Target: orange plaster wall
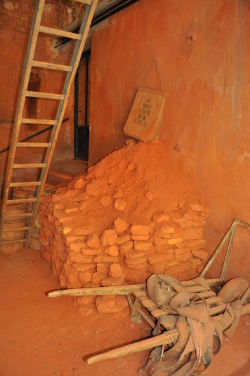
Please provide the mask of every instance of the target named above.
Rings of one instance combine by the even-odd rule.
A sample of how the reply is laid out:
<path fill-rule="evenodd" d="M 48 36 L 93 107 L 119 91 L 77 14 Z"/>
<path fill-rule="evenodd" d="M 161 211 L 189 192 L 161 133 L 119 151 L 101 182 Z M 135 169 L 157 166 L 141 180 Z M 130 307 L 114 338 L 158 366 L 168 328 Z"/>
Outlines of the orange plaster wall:
<path fill-rule="evenodd" d="M 92 41 L 91 70 L 90 153 L 90 165 L 94 164 L 109 153 L 121 147 L 124 143 L 125 138 L 122 130 L 134 99 L 137 88 L 142 87 L 166 92 L 167 100 L 160 137 L 171 152 L 174 160 L 179 161 L 180 168 L 190 173 L 190 184 L 196 184 L 201 196 L 211 210 L 211 214 L 206 233 L 209 250 L 213 250 L 235 216 L 250 222 L 250 86 L 250 2 L 246 0 L 229 1 L 219 0 L 203 1 L 141 0 L 129 8 L 110 18 L 108 24 L 95 31 Z M 250 266 L 249 237 L 244 231 L 238 230 L 233 255 L 233 274 L 249 275 Z"/>

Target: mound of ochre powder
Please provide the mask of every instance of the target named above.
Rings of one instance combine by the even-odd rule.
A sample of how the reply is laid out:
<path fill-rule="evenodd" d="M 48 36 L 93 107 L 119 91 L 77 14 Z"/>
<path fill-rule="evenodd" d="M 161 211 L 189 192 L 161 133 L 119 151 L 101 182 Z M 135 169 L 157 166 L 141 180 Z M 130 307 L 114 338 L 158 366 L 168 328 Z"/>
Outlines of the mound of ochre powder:
<path fill-rule="evenodd" d="M 44 196 L 40 211 L 40 239 L 42 246 L 42 254 L 51 263 L 54 274 L 58 277 L 61 287 L 105 286 L 139 282 L 144 281 L 151 273 L 165 273 L 181 279 L 193 277 L 201 270 L 207 257 L 207 253 L 204 249 L 203 227 L 209 212 L 200 203 L 192 184 L 193 179 L 185 177 L 177 164 L 171 160 L 161 141 L 156 141 L 146 144 L 142 143 L 136 144 L 131 142 L 121 149 L 109 155 L 93 167 L 89 168 L 87 175 L 78 176 L 65 187 L 58 188 L 55 194 Z M 96 299 L 96 306 L 100 312 L 110 311 L 115 312 L 122 307 L 120 299 L 100 298 Z M 84 300 L 89 303 L 90 298 Z"/>

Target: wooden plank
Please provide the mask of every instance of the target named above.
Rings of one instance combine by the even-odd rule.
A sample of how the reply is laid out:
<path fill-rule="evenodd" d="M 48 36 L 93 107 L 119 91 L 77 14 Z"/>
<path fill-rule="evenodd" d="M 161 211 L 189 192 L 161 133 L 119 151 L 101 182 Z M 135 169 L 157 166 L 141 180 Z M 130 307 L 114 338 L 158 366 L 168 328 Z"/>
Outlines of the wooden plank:
<path fill-rule="evenodd" d="M 197 281 L 193 280 L 190 280 L 186 281 L 180 281 L 183 286 L 187 287 L 190 286 L 188 287 L 192 286 L 197 285 Z"/>
<path fill-rule="evenodd" d="M 216 293 L 211 290 L 210 291 L 206 291 L 198 294 L 200 298 L 204 298 L 203 299 L 211 297 L 216 296 Z"/>
<path fill-rule="evenodd" d="M 21 122 L 25 101 L 25 93 L 28 87 L 31 69 L 31 64 L 34 57 L 35 49 L 42 15 L 45 2 L 45 0 L 36 1 L 35 10 L 30 33 L 23 69 L 16 109 L 14 124 L 12 131 L 11 145 L 9 154 L 4 187 L 2 201 L 0 219 L 0 239 L 1 237 L 1 230 L 4 219 L 4 215 L 6 207 L 6 202 L 8 198 L 9 194 L 9 186 L 11 179 L 13 166 L 16 153 L 16 144 L 18 140 L 20 130 Z"/>
<path fill-rule="evenodd" d="M 98 0 L 93 0 L 91 6 L 86 7 L 83 18 L 81 24 L 79 34 L 81 34 L 81 39 L 76 42 L 75 45 L 70 64 L 72 67 L 72 71 L 67 73 L 67 75 L 64 86 L 63 91 L 64 96 L 64 100 L 59 103 L 58 110 L 56 116 L 57 126 L 53 128 L 50 138 L 51 148 L 46 151 L 45 160 L 46 164 L 46 168 L 42 171 L 40 179 L 42 183 L 40 187 L 38 187 L 36 195 L 38 200 L 33 206 L 34 216 L 33 216 L 29 232 L 27 238 L 27 246 L 28 246 L 31 233 L 33 227 L 35 222 L 36 216 L 38 212 L 40 199 L 42 196 L 43 191 L 45 186 L 48 173 L 51 162 L 56 145 L 59 134 L 68 100 L 70 93 L 71 86 L 74 81 L 75 75 L 79 65 L 84 47 L 86 42 L 91 24 L 98 2 Z"/>
<path fill-rule="evenodd" d="M 47 62 L 37 61 L 33 61 L 32 64 L 33 67 L 37 67 L 42 68 L 55 70 L 66 71 L 71 71 L 72 69 L 72 67 L 70 66 L 60 64 L 56 64 Z"/>
<path fill-rule="evenodd" d="M 57 124 L 56 120 L 46 119 L 37 119 L 27 118 L 23 118 L 21 122 L 23 123 L 21 124 L 29 124 L 46 125 L 55 125 Z"/>
<path fill-rule="evenodd" d="M 204 279 L 204 282 L 210 287 L 219 285 L 225 282 L 221 279 Z M 181 281 L 181 284 L 186 287 L 196 286 L 199 285 L 199 277 L 191 280 L 185 281 Z"/>
<path fill-rule="evenodd" d="M 244 315 L 245 314 L 250 314 L 250 303 L 248 304 L 247 304 L 243 306 L 243 310 L 242 314 Z"/>
<path fill-rule="evenodd" d="M 250 304 L 245 304 L 247 305 L 243 305 L 242 310 L 242 315 L 249 314 L 250 314 Z M 222 314 L 215 315 L 213 318 L 214 320 L 219 321 L 220 321 L 223 316 L 223 312 Z M 222 326 L 222 330 L 225 330 L 226 328 Z"/>
<path fill-rule="evenodd" d="M 11 219 L 9 218 L 16 219 L 21 218 L 32 217 L 33 215 L 33 213 L 31 212 L 29 213 L 13 214 L 9 214 L 7 213 L 4 218 L 5 219 Z"/>
<path fill-rule="evenodd" d="M 42 26 L 39 27 L 39 32 L 57 36 L 64 37 L 72 39 L 79 40 L 81 39 L 81 34 L 78 34 L 70 32 L 67 31 L 54 28 Z"/>
<path fill-rule="evenodd" d="M 2 231 L 5 232 L 11 232 L 24 231 L 29 229 L 29 227 L 25 226 L 27 227 L 15 227 L 7 229 L 3 228 Z"/>
<path fill-rule="evenodd" d="M 200 298 L 204 298 L 203 299 L 212 297 L 216 296 L 216 293 L 211 290 L 210 290 L 203 292 L 199 293 Z M 134 295 L 139 299 L 147 298 L 147 296 L 145 292 L 143 291 L 137 291 L 139 292 L 135 292 Z"/>
<path fill-rule="evenodd" d="M 221 304 L 221 305 L 214 307 L 209 308 L 209 313 L 211 316 L 216 315 L 220 313 L 223 313 L 225 310 L 226 304 Z"/>
<path fill-rule="evenodd" d="M 20 198 L 22 199 L 17 199 L 7 200 L 7 204 L 12 204 L 25 203 L 32 202 L 36 202 L 37 199 L 35 198 Z"/>
<path fill-rule="evenodd" d="M 205 281 L 210 287 L 214 287 L 222 285 L 224 282 L 225 284 L 225 280 L 220 278 L 216 278 L 218 279 L 205 279 Z"/>
<path fill-rule="evenodd" d="M 1 241 L 0 242 L 2 244 L 6 244 L 21 243 L 25 243 L 26 241 L 26 239 L 17 239 L 15 240 Z"/>
<path fill-rule="evenodd" d="M 137 291 L 133 293 L 136 297 L 140 299 L 141 298 L 147 298 L 147 295 L 145 290 L 143 291 Z"/>
<path fill-rule="evenodd" d="M 37 182 L 14 182 L 10 183 L 10 187 L 20 187 L 33 186 L 37 186 L 41 185 L 41 182 L 39 181 L 35 181 Z"/>
<path fill-rule="evenodd" d="M 221 305 L 214 307 L 210 307 L 209 309 L 209 313 L 211 316 L 215 315 L 219 313 L 223 313 L 225 309 L 226 305 L 227 304 L 221 304 Z M 158 318 L 162 316 L 166 315 L 166 311 L 165 313 L 162 309 L 157 309 L 152 311 L 151 312 L 152 316 L 155 316 L 153 317 Z"/>
<path fill-rule="evenodd" d="M 209 260 L 208 261 L 200 275 L 202 277 L 204 277 L 219 254 L 222 251 L 223 247 L 226 243 L 228 238 L 231 234 L 236 224 L 235 219 L 233 222 L 218 245 L 217 246 L 213 254 Z"/>
<path fill-rule="evenodd" d="M 173 322 L 169 316 L 169 315 L 166 314 L 165 318 L 164 316 L 161 317 L 160 322 L 163 327 L 168 330 L 172 329 L 173 327 Z M 176 318 L 177 320 L 177 315 Z"/>
<path fill-rule="evenodd" d="M 64 95 L 51 93 L 41 92 L 30 91 L 26 91 L 26 96 L 28 97 L 32 97 L 45 99 L 62 100 L 64 99 Z"/>
<path fill-rule="evenodd" d="M 46 148 L 50 147 L 50 143 L 33 142 L 18 142 L 17 145 L 17 147 L 26 147 L 31 148 L 29 147 L 34 148 Z"/>
<path fill-rule="evenodd" d="M 245 303 L 248 299 L 250 295 L 250 285 L 248 288 L 244 293 L 240 300 L 241 300 L 241 303 L 242 305 L 245 304 Z"/>
<path fill-rule="evenodd" d="M 152 316 L 153 316 L 158 319 L 158 318 L 167 314 L 166 312 L 159 308 L 151 311 Z"/>
<path fill-rule="evenodd" d="M 90 357 L 87 361 L 88 364 L 92 364 L 103 360 L 112 359 L 127 355 L 146 350 L 163 345 L 170 344 L 176 341 L 179 335 L 178 329 L 173 329 L 160 335 L 131 344 L 106 352 L 107 353 L 97 355 Z"/>
<path fill-rule="evenodd" d="M 220 305 L 218 304 L 223 304 L 223 302 L 221 298 L 217 296 L 216 296 L 214 297 L 213 297 L 205 299 L 206 303 L 210 305 L 214 305 L 215 304 Z"/>
<path fill-rule="evenodd" d="M 13 168 L 17 169 L 24 168 L 24 169 L 29 168 L 42 168 L 46 167 L 46 163 L 27 163 L 23 164 L 24 163 L 20 164 L 13 164 Z"/>
<path fill-rule="evenodd" d="M 186 289 L 186 291 L 193 292 L 193 293 L 197 293 L 202 292 L 209 291 L 209 287 L 207 287 L 199 285 L 194 285 L 196 286 L 189 286 L 191 287 L 187 286 Z"/>
<path fill-rule="evenodd" d="M 91 5 L 92 1 L 93 0 L 75 0 L 73 1 L 79 2 L 83 4 Z"/>
<path fill-rule="evenodd" d="M 224 280 L 219 278 L 213 279 L 208 279 L 200 278 L 204 280 L 204 284 L 205 282 L 209 287 L 218 286 L 225 282 Z M 186 287 L 196 286 L 199 285 L 199 277 L 191 280 L 185 281 L 181 281 L 181 284 Z"/>
<path fill-rule="evenodd" d="M 97 355 L 90 357 L 87 361 L 88 364 L 92 364 L 100 361 L 117 358 L 123 356 L 150 349 L 156 347 L 168 344 L 174 343 L 178 340 L 179 332 L 176 328 L 165 332 L 163 334 L 128 345 L 123 346 L 119 348 L 112 350 L 102 354 Z M 250 304 L 246 304 L 243 308 L 242 314 L 250 314 Z M 219 321 L 221 318 L 221 316 L 216 316 L 215 319 Z M 190 351 L 193 351 L 194 348 L 190 348 Z M 165 342 L 165 335 L 167 339 L 167 342 Z M 222 328 L 223 331 L 226 328 Z M 186 329 L 189 331 L 189 328 Z"/>
<path fill-rule="evenodd" d="M 140 301 L 143 306 L 151 311 L 155 310 L 156 308 L 157 310 L 157 307 L 154 302 L 150 299 L 146 298 L 147 299 L 140 299 Z"/>
<path fill-rule="evenodd" d="M 224 278 L 226 272 L 229 259 L 229 258 L 231 251 L 233 243 L 234 235 L 235 235 L 236 225 L 235 225 L 232 230 L 228 244 L 226 253 L 223 265 L 221 272 L 221 278 Z"/>
<path fill-rule="evenodd" d="M 136 285 L 131 285 L 115 286 L 107 287 L 87 288 L 71 289 L 59 290 L 51 292 L 48 293 L 48 297 L 53 298 L 63 296 L 93 296 L 114 295 L 127 295 L 139 290 L 145 289 L 145 284 L 134 284 Z"/>
<path fill-rule="evenodd" d="M 155 328 L 155 324 L 154 319 L 153 321 L 151 314 L 150 317 L 148 313 L 147 312 L 149 311 L 145 312 L 143 308 L 143 307 L 141 308 L 136 308 L 136 309 L 138 312 L 144 319 L 153 329 Z"/>

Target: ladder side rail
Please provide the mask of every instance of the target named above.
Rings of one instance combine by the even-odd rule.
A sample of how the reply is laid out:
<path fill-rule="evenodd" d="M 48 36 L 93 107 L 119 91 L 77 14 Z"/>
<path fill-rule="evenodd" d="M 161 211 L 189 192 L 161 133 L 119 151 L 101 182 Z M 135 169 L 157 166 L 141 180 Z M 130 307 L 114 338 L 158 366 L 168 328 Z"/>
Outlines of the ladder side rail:
<path fill-rule="evenodd" d="M 57 124 L 53 129 L 50 138 L 51 147 L 47 149 L 45 156 L 46 167 L 42 170 L 40 178 L 41 184 L 38 188 L 36 195 L 37 201 L 33 205 L 32 212 L 33 210 L 33 217 L 30 224 L 30 228 L 27 235 L 27 241 L 26 246 L 28 246 L 31 234 L 35 221 L 39 206 L 40 199 L 43 192 L 46 180 L 58 137 L 70 93 L 70 89 L 79 65 L 84 46 L 87 39 L 88 34 L 98 1 L 99 0 L 93 0 L 92 5 L 86 7 L 85 10 L 82 22 L 80 27 L 79 34 L 81 34 L 81 38 L 78 42 L 77 40 L 71 60 L 70 64 L 72 67 L 72 71 L 68 72 L 65 82 L 63 90 L 64 99 L 59 103 L 57 114 L 56 116 Z"/>
<path fill-rule="evenodd" d="M 4 186 L 1 209 L 0 220 L 0 240 L 2 237 L 3 219 L 9 194 L 9 187 L 12 175 L 12 170 L 15 158 L 16 152 L 16 145 L 18 140 L 25 101 L 25 93 L 27 89 L 30 77 L 30 74 L 32 66 L 32 62 L 34 55 L 42 16 L 45 0 L 36 0 L 35 12 L 34 13 L 31 30 L 29 38 L 27 51 L 25 59 L 20 87 L 19 92 L 14 123 L 12 134 L 11 145 L 9 154 L 7 167 L 6 172 L 7 170 Z"/>

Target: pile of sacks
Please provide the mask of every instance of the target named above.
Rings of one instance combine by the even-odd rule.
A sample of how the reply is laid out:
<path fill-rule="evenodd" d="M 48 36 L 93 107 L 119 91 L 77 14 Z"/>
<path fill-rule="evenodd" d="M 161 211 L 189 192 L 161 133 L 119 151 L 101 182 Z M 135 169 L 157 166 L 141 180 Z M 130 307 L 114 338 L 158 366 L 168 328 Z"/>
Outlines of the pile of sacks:
<path fill-rule="evenodd" d="M 247 313 L 247 309 L 244 313 L 244 301 L 249 295 L 249 282 L 242 278 L 235 278 L 225 283 L 220 290 L 217 297 L 221 303 L 220 307 L 224 307 L 218 314 L 209 312 L 209 309 L 213 304 L 200 297 L 199 293 L 192 292 L 184 285 L 179 281 L 171 277 L 164 275 L 152 275 L 147 281 L 147 292 L 149 297 L 157 307 L 161 308 L 166 314 L 160 317 L 153 334 L 157 335 L 161 333 L 161 320 L 166 320 L 168 329 L 177 329 L 179 334 L 175 342 L 169 346 L 162 346 L 156 347 L 152 350 L 146 365 L 140 371 L 140 376 L 188 376 L 202 374 L 210 365 L 213 357 L 221 348 L 223 335 L 228 338 L 232 336 L 238 325 L 241 315 Z M 207 289 L 212 291 L 204 278 L 200 277 L 195 280 L 197 286 L 207 287 Z"/>
<path fill-rule="evenodd" d="M 119 285 L 130 283 L 142 283 L 151 273 L 166 273 L 180 279 L 185 279 L 193 277 L 199 273 L 208 257 L 203 236 L 203 228 L 209 212 L 198 202 L 185 200 L 169 203 L 166 194 L 160 203 L 161 211 L 158 204 L 159 196 L 154 202 L 154 192 L 146 182 L 145 175 L 143 182 L 138 176 L 139 165 L 131 171 L 131 157 L 136 161 L 135 155 L 149 144 L 128 145 L 119 152 L 114 153 L 89 171 L 88 176 L 78 176 L 65 187 L 57 189 L 56 193 L 44 196 L 40 209 L 40 233 L 41 251 L 43 255 L 51 264 L 53 272 L 58 278 L 61 288 L 91 287 Z M 99 297 L 97 306 L 100 312 L 106 309 L 100 302 L 108 301 L 109 306 L 116 311 L 115 298 Z M 164 158 L 158 158 L 157 164 Z M 158 151 L 160 144 L 156 144 Z M 131 185 L 133 189 L 130 193 Z"/>

